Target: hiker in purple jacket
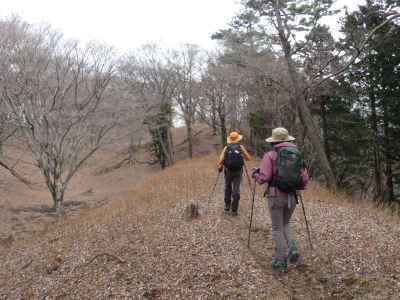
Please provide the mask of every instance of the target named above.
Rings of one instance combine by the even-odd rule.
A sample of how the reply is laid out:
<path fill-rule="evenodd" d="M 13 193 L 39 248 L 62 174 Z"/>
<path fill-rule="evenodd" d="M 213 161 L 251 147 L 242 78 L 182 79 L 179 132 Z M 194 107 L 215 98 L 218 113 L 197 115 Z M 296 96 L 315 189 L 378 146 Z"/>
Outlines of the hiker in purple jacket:
<path fill-rule="evenodd" d="M 276 245 L 276 252 L 272 262 L 273 269 L 283 270 L 287 270 L 287 261 L 295 263 L 298 260 L 299 256 L 295 241 L 292 236 L 290 225 L 291 218 L 297 203 L 295 193 L 288 193 L 281 190 L 277 187 L 272 186 L 275 172 L 276 160 L 278 155 L 276 150 L 280 147 L 292 147 L 296 148 L 296 144 L 290 143 L 296 139 L 289 135 L 288 131 L 284 128 L 276 128 L 272 130 L 272 136 L 266 139 L 266 142 L 271 143 L 274 149 L 265 154 L 261 162 L 260 167 L 253 172 L 253 178 L 260 184 L 268 183 L 266 191 L 268 201 L 268 205 L 271 217 L 272 227 L 272 235 Z M 302 185 L 299 189 L 304 189 L 308 182 L 309 178 L 306 168 L 301 168 L 301 177 Z"/>

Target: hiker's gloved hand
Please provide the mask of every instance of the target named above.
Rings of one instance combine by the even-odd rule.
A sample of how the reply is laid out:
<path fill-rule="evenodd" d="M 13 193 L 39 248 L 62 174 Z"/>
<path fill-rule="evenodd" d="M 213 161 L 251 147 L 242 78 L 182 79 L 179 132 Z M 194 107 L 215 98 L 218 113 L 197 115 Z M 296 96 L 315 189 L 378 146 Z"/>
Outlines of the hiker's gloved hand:
<path fill-rule="evenodd" d="M 223 171 L 223 167 L 222 166 L 218 168 L 218 172 L 221 173 Z"/>
<path fill-rule="evenodd" d="M 257 169 L 253 169 L 252 173 L 252 177 L 254 180 L 259 173 L 260 171 L 260 168 L 255 168 Z"/>

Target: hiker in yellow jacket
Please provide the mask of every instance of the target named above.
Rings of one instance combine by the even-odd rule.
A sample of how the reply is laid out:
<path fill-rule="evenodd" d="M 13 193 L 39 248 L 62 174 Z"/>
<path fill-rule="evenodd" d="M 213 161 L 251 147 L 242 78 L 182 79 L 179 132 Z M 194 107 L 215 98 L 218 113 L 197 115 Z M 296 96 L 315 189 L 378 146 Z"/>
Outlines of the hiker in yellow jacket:
<path fill-rule="evenodd" d="M 238 211 L 240 196 L 240 186 L 243 170 L 244 160 L 249 161 L 252 159 L 250 155 L 245 148 L 240 142 L 243 137 L 238 131 L 232 131 L 227 139 L 227 146 L 225 146 L 220 156 L 218 164 L 218 171 L 221 172 L 224 170 L 225 180 L 225 191 L 224 195 L 225 207 L 225 213 L 231 211 L 233 216 L 238 216 Z"/>

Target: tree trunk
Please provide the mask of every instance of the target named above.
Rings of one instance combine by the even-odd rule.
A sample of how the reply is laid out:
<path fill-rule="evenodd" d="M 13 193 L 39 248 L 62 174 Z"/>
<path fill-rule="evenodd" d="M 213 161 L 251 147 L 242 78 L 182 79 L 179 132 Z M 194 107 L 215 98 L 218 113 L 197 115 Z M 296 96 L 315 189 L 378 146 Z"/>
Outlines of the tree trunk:
<path fill-rule="evenodd" d="M 376 109 L 376 103 L 375 96 L 371 90 L 369 96 L 370 100 L 371 112 L 371 125 L 373 132 L 373 144 L 374 166 L 374 173 L 375 185 L 376 191 L 374 197 L 375 200 L 382 199 L 382 187 L 381 168 L 381 164 L 379 150 L 378 123 Z"/>
<path fill-rule="evenodd" d="M 326 181 L 328 188 L 334 192 L 337 190 L 336 180 L 333 172 L 331 168 L 322 143 L 319 131 L 313 120 L 312 115 L 298 84 L 298 80 L 297 71 L 292 57 L 290 44 L 284 32 L 284 27 L 277 2 L 275 2 L 275 7 L 274 11 L 278 27 L 280 41 L 284 52 L 290 78 L 293 88 L 292 100 L 295 105 L 297 104 L 298 111 L 301 119 L 307 131 L 308 137 L 316 153 L 318 160 Z"/>
<path fill-rule="evenodd" d="M 251 147 L 251 148 L 255 150 L 256 156 L 258 156 L 257 147 L 256 148 L 256 143 L 255 139 L 256 140 L 253 128 L 252 128 L 249 123 L 249 143 Z"/>
<path fill-rule="evenodd" d="M 62 217 L 64 214 L 64 202 L 63 204 L 64 198 L 64 190 L 61 183 L 59 183 L 59 182 L 55 184 L 52 189 L 52 196 L 54 204 L 54 209 L 58 217 Z"/>
<path fill-rule="evenodd" d="M 221 137 L 220 135 L 221 141 L 221 145 L 223 146 L 226 144 L 227 134 L 226 122 L 225 107 L 224 103 L 222 101 L 224 100 L 219 100 L 221 101 L 218 106 L 218 115 L 220 123 Z"/>
<path fill-rule="evenodd" d="M 1 159 L 4 154 L 3 152 L 4 148 L 3 150 L 4 146 L 3 148 L 4 145 L 3 142 L 4 142 L 2 138 L 3 136 L 4 130 L 3 126 L 5 126 L 5 123 L 2 121 L 0 125 L 0 157 Z"/>
<path fill-rule="evenodd" d="M 318 128 L 315 125 L 310 111 L 306 104 L 305 100 L 302 96 L 297 94 L 298 88 L 296 83 L 295 89 L 296 97 L 298 105 L 299 113 L 303 122 L 303 124 L 306 128 L 308 137 L 311 142 L 316 153 L 323 173 L 329 189 L 335 192 L 337 188 L 336 184 L 336 180 L 333 172 L 330 166 L 326 153 L 325 153 L 323 144 L 321 140 Z M 295 76 L 292 73 L 291 77 Z"/>
<path fill-rule="evenodd" d="M 385 178 L 386 176 L 385 185 L 384 200 L 387 202 L 392 202 L 395 198 L 394 194 L 393 175 L 392 162 L 391 155 L 390 132 L 389 125 L 387 119 L 387 107 L 384 106 L 384 123 L 385 145 Z"/>
<path fill-rule="evenodd" d="M 386 164 L 385 173 L 386 177 L 385 188 L 385 201 L 388 202 L 393 202 L 395 199 L 394 191 L 393 176 L 393 171 L 391 159 L 388 156 L 386 159 Z"/>
<path fill-rule="evenodd" d="M 190 120 L 187 120 L 185 121 L 187 130 L 188 149 L 188 157 L 191 158 L 193 157 L 193 138 L 192 129 L 192 125 Z"/>
<path fill-rule="evenodd" d="M 175 152 L 173 140 L 171 129 L 171 127 L 168 127 L 167 131 L 167 135 L 168 151 L 169 161 L 170 165 L 173 165 L 175 161 Z"/>
<path fill-rule="evenodd" d="M 55 204 L 54 205 L 55 211 L 58 217 L 60 217 L 64 215 L 64 208 L 63 201 L 61 200 L 56 200 Z"/>
<path fill-rule="evenodd" d="M 214 96 L 212 96 L 211 99 L 211 122 L 213 134 L 215 137 L 217 134 L 217 126 L 216 105 L 216 101 Z"/>
<path fill-rule="evenodd" d="M 160 155 L 159 159 L 160 159 L 161 168 L 164 169 L 167 165 L 171 165 L 172 164 L 171 160 L 171 156 L 169 147 L 168 128 L 163 127 L 161 128 L 156 130 L 158 139 L 158 142 L 160 146 L 159 152 L 160 150 Z"/>
<path fill-rule="evenodd" d="M 220 116 L 221 128 L 221 144 L 223 147 L 226 143 L 227 137 L 227 132 L 225 116 Z"/>
<path fill-rule="evenodd" d="M 326 105 L 325 98 L 323 98 L 320 103 L 321 113 L 321 117 L 323 134 L 324 146 L 328 161 L 331 163 L 331 153 L 329 144 L 328 127 L 328 122 L 326 112 Z"/>
<path fill-rule="evenodd" d="M 165 169 L 167 166 L 167 160 L 165 154 L 165 153 L 161 148 L 160 150 L 160 154 L 159 158 L 161 169 Z M 161 144 L 160 142 L 160 145 L 162 148 Z"/>

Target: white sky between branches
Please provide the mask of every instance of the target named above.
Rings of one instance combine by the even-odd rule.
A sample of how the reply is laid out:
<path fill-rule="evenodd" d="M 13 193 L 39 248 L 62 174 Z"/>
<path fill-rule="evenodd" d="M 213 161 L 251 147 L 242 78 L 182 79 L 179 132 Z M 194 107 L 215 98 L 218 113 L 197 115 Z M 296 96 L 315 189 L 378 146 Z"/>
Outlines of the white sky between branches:
<path fill-rule="evenodd" d="M 239 0 L 113 0 L 16 0 L 1 0 L 0 11 L 0 17 L 4 18 L 14 14 L 21 16 L 23 20 L 33 24 L 46 23 L 70 38 L 86 41 L 96 40 L 114 47 L 121 52 L 128 52 L 143 44 L 150 42 L 160 43 L 169 46 L 175 46 L 185 43 L 192 43 L 208 49 L 213 48 L 216 44 L 209 38 L 212 34 L 220 29 L 226 28 L 231 19 L 240 8 Z M 335 4 L 335 9 L 347 5 L 350 11 L 356 9 L 358 4 L 363 4 L 364 0 L 338 0 Z M 337 19 L 328 20 L 329 25 L 338 30 Z"/>

